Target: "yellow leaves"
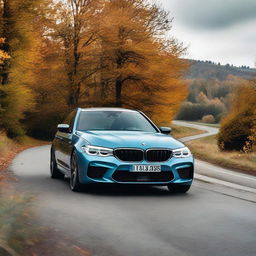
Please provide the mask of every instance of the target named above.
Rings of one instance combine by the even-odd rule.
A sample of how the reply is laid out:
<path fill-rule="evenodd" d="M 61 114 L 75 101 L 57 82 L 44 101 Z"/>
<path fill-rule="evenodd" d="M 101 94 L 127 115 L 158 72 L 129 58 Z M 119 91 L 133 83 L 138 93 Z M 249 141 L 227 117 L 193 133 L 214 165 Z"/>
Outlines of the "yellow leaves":
<path fill-rule="evenodd" d="M 170 120 L 186 95 L 186 84 L 181 79 L 184 71 L 187 67 L 187 63 L 179 57 L 184 53 L 185 49 L 177 40 L 164 38 L 169 31 L 171 19 L 167 19 L 167 13 L 161 9 L 145 0 L 90 0 L 80 1 L 76 0 L 62 1 L 56 1 L 49 6 L 44 0 L 35 1 L 25 0 L 29 7 L 33 3 L 33 8 L 19 11 L 16 5 L 14 9 L 21 22 L 14 22 L 13 37 L 10 43 L 12 50 L 10 81 L 10 88 L 6 91 L 14 104 L 6 103 L 8 107 L 7 113 L 15 112 L 9 119 L 21 119 L 24 112 L 33 110 L 35 96 L 37 105 L 34 116 L 38 115 L 45 120 L 49 120 L 52 124 L 61 117 L 68 109 L 79 105 L 83 107 L 103 104 L 110 106 L 121 104 L 128 107 L 141 109 L 152 115 L 159 123 L 165 120 Z M 38 121 L 30 119 L 30 127 Z M 50 8 L 39 9 L 43 6 Z M 0 57 L 7 57 L 0 53 Z M 35 13 L 41 13 L 36 17 Z"/>
<path fill-rule="evenodd" d="M 187 92 L 187 87 L 185 83 L 181 78 L 188 65 L 185 61 L 178 58 L 185 50 L 177 40 L 168 40 L 158 36 L 165 34 L 168 30 L 168 26 L 162 26 L 158 23 L 165 22 L 166 14 L 156 7 L 145 4 L 145 1 L 133 0 L 134 1 L 120 0 L 107 1 L 98 21 L 98 26 L 101 40 L 100 42 L 101 48 L 98 55 L 102 57 L 102 65 L 104 68 L 100 73 L 101 82 L 107 83 L 108 93 L 108 101 L 113 102 L 112 104 L 117 104 L 118 97 L 124 106 L 143 110 L 153 116 L 160 122 L 164 120 L 170 120 L 179 107 L 180 103 L 185 99 Z M 117 83 L 121 84 L 121 95 L 116 98 L 117 88 Z"/>
<path fill-rule="evenodd" d="M 0 65 L 3 64 L 4 60 L 12 58 L 10 56 L 10 55 L 2 50 L 0 50 Z M 4 44 L 6 40 L 4 39 L 6 38 L 0 38 L 0 44 Z"/>
<path fill-rule="evenodd" d="M 9 59 L 10 59 L 10 55 L 9 55 L 5 52 L 1 50 L 0 51 L 0 65 L 3 64 L 4 60 Z"/>

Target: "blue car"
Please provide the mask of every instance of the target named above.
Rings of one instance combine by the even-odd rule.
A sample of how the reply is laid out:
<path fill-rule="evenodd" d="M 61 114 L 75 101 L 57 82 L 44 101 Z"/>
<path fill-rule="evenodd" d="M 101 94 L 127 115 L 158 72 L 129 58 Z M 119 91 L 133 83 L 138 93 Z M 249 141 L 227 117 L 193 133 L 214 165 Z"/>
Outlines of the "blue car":
<path fill-rule="evenodd" d="M 146 115 L 139 111 L 120 108 L 78 108 L 68 115 L 67 119 L 63 123 L 58 125 L 56 134 L 51 147 L 51 158 L 50 163 L 51 177 L 57 179 L 66 177 L 70 178 L 70 187 L 72 191 L 79 191 L 87 184 L 100 183 L 135 184 L 161 186 L 167 186 L 171 192 L 184 193 L 189 190 L 193 180 L 194 170 L 194 159 L 189 149 L 180 142 L 169 135 L 171 128 L 165 127 L 158 128 Z"/>

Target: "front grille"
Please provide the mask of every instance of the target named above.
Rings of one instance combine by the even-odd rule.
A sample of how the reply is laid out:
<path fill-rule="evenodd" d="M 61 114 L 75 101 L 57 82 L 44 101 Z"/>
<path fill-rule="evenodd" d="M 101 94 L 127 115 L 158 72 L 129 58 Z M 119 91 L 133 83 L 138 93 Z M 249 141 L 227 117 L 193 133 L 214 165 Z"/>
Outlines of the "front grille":
<path fill-rule="evenodd" d="M 171 181 L 174 177 L 172 172 L 164 172 L 154 173 L 142 172 L 136 173 L 138 172 L 120 171 L 116 171 L 112 176 L 114 180 L 121 182 L 167 182 Z"/>
<path fill-rule="evenodd" d="M 193 166 L 191 166 L 189 167 L 177 169 L 179 175 L 181 179 L 192 179 L 193 177 L 194 170 Z"/>
<path fill-rule="evenodd" d="M 107 170 L 107 168 L 106 167 L 90 166 L 88 167 L 87 176 L 94 179 L 99 179 L 103 177 Z"/>
<path fill-rule="evenodd" d="M 146 151 L 146 160 L 150 162 L 161 162 L 166 161 L 171 157 L 172 153 L 172 151 L 171 150 L 159 149 L 151 149 Z"/>
<path fill-rule="evenodd" d="M 138 162 L 143 160 L 144 156 L 143 157 L 144 153 L 142 150 L 138 149 L 116 149 L 114 152 L 115 156 L 119 159 L 123 161 L 134 162 L 132 161 Z"/>
<path fill-rule="evenodd" d="M 145 160 L 151 162 L 163 162 L 168 160 L 172 155 L 172 151 L 168 149 L 149 149 L 146 151 L 145 151 L 141 149 L 125 149 L 122 148 L 114 150 L 114 154 L 115 156 L 122 161 L 131 162 L 139 162 Z"/>

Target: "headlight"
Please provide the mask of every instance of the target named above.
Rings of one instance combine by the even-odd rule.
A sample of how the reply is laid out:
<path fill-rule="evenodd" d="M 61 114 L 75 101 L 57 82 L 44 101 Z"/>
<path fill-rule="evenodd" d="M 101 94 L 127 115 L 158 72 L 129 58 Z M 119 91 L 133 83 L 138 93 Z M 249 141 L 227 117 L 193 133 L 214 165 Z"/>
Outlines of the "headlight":
<path fill-rule="evenodd" d="M 94 156 L 112 156 L 113 154 L 113 149 L 101 147 L 94 146 L 88 145 L 84 146 L 83 145 L 82 149 L 86 154 Z"/>
<path fill-rule="evenodd" d="M 190 151 L 187 147 L 183 147 L 183 148 L 176 149 L 172 151 L 173 155 L 173 157 L 179 158 L 183 158 L 190 157 L 192 155 Z"/>

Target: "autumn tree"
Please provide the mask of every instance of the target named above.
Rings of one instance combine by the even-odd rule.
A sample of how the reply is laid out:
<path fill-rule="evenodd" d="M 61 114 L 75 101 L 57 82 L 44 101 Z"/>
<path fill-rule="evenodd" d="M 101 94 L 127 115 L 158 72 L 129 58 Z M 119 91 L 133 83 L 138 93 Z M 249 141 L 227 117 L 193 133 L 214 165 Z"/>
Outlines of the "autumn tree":
<path fill-rule="evenodd" d="M 87 96 L 88 94 L 89 87 L 92 87 L 92 78 L 97 71 L 99 63 L 95 57 L 94 53 L 98 30 L 95 25 L 95 22 L 97 18 L 97 13 L 100 11 L 101 5 L 100 1 L 94 0 L 65 0 L 54 5 L 55 13 L 50 24 L 50 35 L 52 40 L 60 43 L 60 50 L 61 48 L 64 61 L 64 66 L 68 85 L 67 89 L 68 93 L 67 103 L 71 109 L 78 106 L 80 98 Z"/>
<path fill-rule="evenodd" d="M 43 136 L 45 130 L 53 132 L 55 125 L 67 112 L 78 106 L 83 107 L 104 105 L 111 106 L 121 106 L 141 109 L 148 113 L 157 121 L 170 120 L 186 95 L 186 86 L 181 78 L 187 66 L 186 61 L 180 58 L 185 51 L 184 47 L 176 40 L 168 37 L 172 23 L 167 12 L 145 0 L 64 0 L 60 1 L 42 0 L 33 1 L 29 0 L 1 0 L 1 36 L 5 41 L 0 42 L 1 50 L 11 58 L 3 59 L 1 74 L 0 101 L 0 125 L 7 130 L 9 136 L 22 135 L 21 122 L 26 125 L 31 135 Z"/>
<path fill-rule="evenodd" d="M 167 111 L 169 120 L 183 99 L 186 92 L 186 85 L 180 80 L 187 64 L 179 58 L 186 50 L 174 39 L 165 39 L 170 30 L 172 19 L 169 18 L 168 14 L 156 5 L 149 4 L 146 0 L 123 0 L 119 1 L 115 0 L 94 1 L 88 0 L 68 0 L 57 4 L 54 9 L 58 10 L 53 18 L 51 39 L 60 42 L 60 47 L 64 53 L 68 95 L 67 102 L 71 109 L 77 106 L 92 106 L 99 105 L 135 107 L 143 109 L 150 113 L 157 112 L 161 109 L 161 114 Z M 173 92 L 167 96 L 168 91 Z"/>
<path fill-rule="evenodd" d="M 6 40 L 1 43 L 1 49 L 11 57 L 6 59 L 2 65 L 0 87 L 0 126 L 7 131 L 8 136 L 12 137 L 21 136 L 24 132 L 20 122 L 23 118 L 25 112 L 32 109 L 34 103 L 33 100 L 33 93 L 31 88 L 34 82 L 34 68 L 38 58 L 37 51 L 40 43 L 37 39 L 38 37 L 37 30 L 38 10 L 43 1 L 17 0 L 2 0 L 0 6 L 1 10 L 1 18 L 0 20 L 1 32 L 0 36 Z"/>
<path fill-rule="evenodd" d="M 155 119 L 161 119 L 159 113 L 166 119 L 170 120 L 184 98 L 186 94 L 186 87 L 181 77 L 186 67 L 186 62 L 179 58 L 185 51 L 184 47 L 174 39 L 166 39 L 171 27 L 172 20 L 166 12 L 156 5 L 143 0 L 110 0 L 105 2 L 104 7 L 98 20 L 97 28 L 99 29 L 100 39 L 99 61 L 101 61 L 101 69 L 98 77 L 101 90 L 107 91 L 105 99 L 106 104 L 114 106 L 126 106 L 141 109 L 152 115 L 155 115 Z"/>

